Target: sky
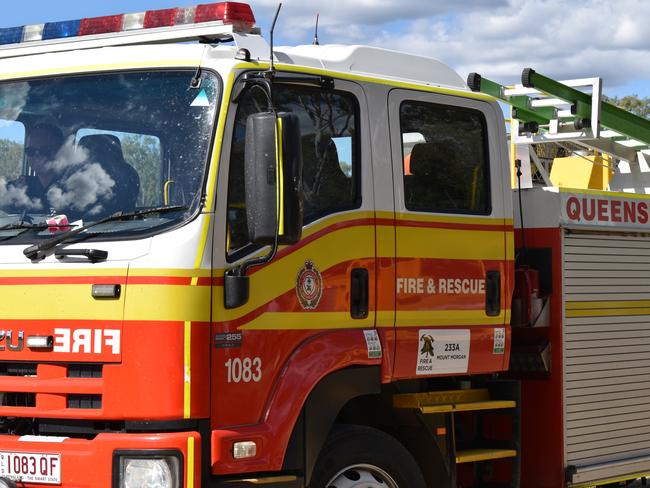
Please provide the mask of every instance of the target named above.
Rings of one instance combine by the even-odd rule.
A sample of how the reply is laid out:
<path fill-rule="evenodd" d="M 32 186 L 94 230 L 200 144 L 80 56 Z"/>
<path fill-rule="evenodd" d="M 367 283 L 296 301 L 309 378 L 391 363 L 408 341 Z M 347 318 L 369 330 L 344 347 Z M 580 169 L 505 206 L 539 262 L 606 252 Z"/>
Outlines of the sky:
<path fill-rule="evenodd" d="M 603 79 L 605 95 L 614 96 L 637 95 L 650 98 L 650 38 L 647 34 L 647 20 L 650 16 L 650 0 L 457 0 L 285 0 L 276 29 L 276 46 L 312 43 L 316 13 L 320 14 L 320 44 L 366 44 L 435 57 L 454 68 L 463 78 L 472 71 L 505 84 L 518 83 L 523 68 L 532 67 L 538 72 L 557 79 L 583 78 L 599 76 Z M 108 1 L 70 0 L 29 0 L 25 2 L 5 2 L 0 27 L 9 27 L 37 23 L 191 5 L 187 0 L 112 0 Z M 257 0 L 250 2 L 262 32 L 267 35 L 278 0 Z"/>

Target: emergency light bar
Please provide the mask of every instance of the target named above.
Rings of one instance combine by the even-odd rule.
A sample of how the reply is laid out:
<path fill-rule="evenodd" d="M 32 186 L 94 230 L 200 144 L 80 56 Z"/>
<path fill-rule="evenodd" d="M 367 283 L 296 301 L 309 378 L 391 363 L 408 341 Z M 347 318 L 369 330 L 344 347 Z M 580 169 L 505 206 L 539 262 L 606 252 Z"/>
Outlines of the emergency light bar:
<path fill-rule="evenodd" d="M 193 7 L 152 10 L 145 12 L 98 17 L 6 28 L 0 28 L 0 46 L 61 39 L 67 39 L 92 35 L 129 32 L 154 28 L 184 26 L 209 22 L 220 22 L 224 25 L 231 25 L 235 28 L 242 31 L 251 31 L 255 25 L 255 19 L 249 4 L 234 2 L 220 2 L 209 4 L 203 4 Z"/>

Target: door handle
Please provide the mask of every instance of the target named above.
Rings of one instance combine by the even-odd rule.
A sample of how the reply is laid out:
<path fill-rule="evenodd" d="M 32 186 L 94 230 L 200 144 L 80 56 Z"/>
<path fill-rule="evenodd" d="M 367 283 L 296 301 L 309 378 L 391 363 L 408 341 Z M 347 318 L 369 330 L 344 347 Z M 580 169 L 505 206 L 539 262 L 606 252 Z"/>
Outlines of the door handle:
<path fill-rule="evenodd" d="M 350 295 L 350 314 L 353 319 L 363 319 L 368 317 L 369 276 L 367 268 L 353 268 L 351 272 Z"/>
<path fill-rule="evenodd" d="M 501 309 L 501 279 L 499 271 L 487 271 L 486 276 L 486 292 L 485 313 L 489 316 L 499 316 Z"/>

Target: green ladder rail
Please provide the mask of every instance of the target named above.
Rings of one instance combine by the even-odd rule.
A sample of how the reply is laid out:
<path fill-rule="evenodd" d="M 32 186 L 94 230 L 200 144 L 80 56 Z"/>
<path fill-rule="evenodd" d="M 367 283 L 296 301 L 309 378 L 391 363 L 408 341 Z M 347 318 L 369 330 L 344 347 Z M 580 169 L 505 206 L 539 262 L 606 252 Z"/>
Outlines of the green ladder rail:
<path fill-rule="evenodd" d="M 511 89 L 481 76 L 477 73 L 471 73 L 468 78 L 468 85 L 472 91 L 486 93 L 513 107 L 513 118 L 525 124 L 524 130 L 528 132 L 537 132 L 539 126 L 546 126 L 558 118 L 558 108 L 551 106 L 534 106 L 532 98 L 541 95 L 553 97 L 570 105 L 575 130 L 593 129 L 593 139 L 599 139 L 601 126 L 618 134 L 605 138 L 614 142 L 637 141 L 645 145 L 633 147 L 636 151 L 650 147 L 650 121 L 602 100 L 599 93 L 594 96 L 538 73 L 529 67 L 522 71 L 521 84 L 523 90 Z M 528 94 L 517 94 L 526 92 L 525 88 L 530 89 Z M 599 103 L 594 107 L 594 100 Z"/>

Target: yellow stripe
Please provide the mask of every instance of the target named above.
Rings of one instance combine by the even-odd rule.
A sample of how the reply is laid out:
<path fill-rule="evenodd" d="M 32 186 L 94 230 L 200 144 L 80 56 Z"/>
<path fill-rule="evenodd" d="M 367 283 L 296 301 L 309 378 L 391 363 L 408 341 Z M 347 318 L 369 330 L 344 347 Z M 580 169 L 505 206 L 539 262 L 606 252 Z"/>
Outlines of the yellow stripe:
<path fill-rule="evenodd" d="M 121 320 L 124 315 L 124 320 L 170 321 L 183 322 L 187 320 L 205 322 L 210 321 L 210 287 L 155 285 L 129 285 L 128 299 L 108 300 L 96 300 L 92 298 L 90 284 L 82 285 L 16 285 L 2 287 L 2 299 L 0 303 L 0 317 L 5 320 Z M 37 306 L 28 306 L 27 303 L 39 304 Z"/>
<path fill-rule="evenodd" d="M 91 284 L 81 285 L 17 285 L 1 287 L 2 293 L 2 299 L 0 303 L 0 317 L 4 320 L 35 320 L 39 319 L 48 320 L 58 319 L 77 320 L 91 319 L 96 320 L 121 320 L 124 308 L 124 297 L 117 300 L 96 300 L 91 297 Z"/>
<path fill-rule="evenodd" d="M 224 92 L 217 124 L 216 133 L 216 138 L 213 145 L 212 157 L 210 162 L 205 203 L 203 208 L 212 213 L 216 188 L 216 181 L 224 136 L 226 119 L 230 102 L 230 98 L 234 82 L 235 73 L 231 73 L 224 87 Z M 210 219 L 209 215 L 202 224 L 201 237 L 196 255 L 195 269 L 200 268 L 207 241 Z"/>
<path fill-rule="evenodd" d="M 276 132 L 276 171 L 277 175 L 276 196 L 276 208 L 279 212 L 278 219 L 278 233 L 280 236 L 284 235 L 284 185 L 283 164 L 284 166 L 283 157 L 283 130 L 282 119 L 278 117 L 277 119 Z"/>
<path fill-rule="evenodd" d="M 496 218 L 487 217 L 483 218 L 458 216 L 430 215 L 418 213 L 399 213 L 394 216 L 399 221 L 412 221 L 438 223 L 449 223 L 475 225 L 492 225 L 497 226 L 512 225 L 512 219 Z M 386 212 L 378 212 L 378 214 L 387 214 L 386 218 L 392 218 L 392 213 Z"/>
<path fill-rule="evenodd" d="M 650 200 L 650 194 L 641 194 L 621 192 L 615 192 L 599 190 L 587 189 L 581 189 L 559 188 L 560 193 L 567 193 L 580 195 L 580 194 L 610 197 L 639 200 Z"/>
<path fill-rule="evenodd" d="M 130 285 L 128 289 L 128 299 L 126 303 L 124 315 L 125 320 L 152 320 L 205 322 L 210 321 L 210 287 L 154 285 Z M 86 314 L 84 318 L 95 317 L 92 313 Z"/>
<path fill-rule="evenodd" d="M 365 328 L 368 326 L 367 321 L 352 319 L 349 312 L 268 312 L 240 327 L 241 330 L 284 330 L 288 329 L 295 330 L 338 329 L 348 329 Z"/>
<path fill-rule="evenodd" d="M 441 259 L 474 260 L 503 260 L 505 255 L 503 231 L 480 231 L 456 229 L 437 229 L 433 228 L 425 230 L 427 238 L 423 238 L 423 229 L 412 227 L 397 227 L 397 257 L 411 257 Z"/>
<path fill-rule="evenodd" d="M 566 309 L 565 313 L 566 317 L 571 318 L 585 317 L 594 316 L 598 317 L 619 316 L 631 316 L 650 315 L 650 300 L 633 300 L 631 301 L 596 301 L 590 302 L 586 301 L 574 302 L 568 302 L 564 305 Z"/>
<path fill-rule="evenodd" d="M 397 311 L 397 316 L 396 323 L 397 327 L 430 326 L 472 326 L 501 325 L 505 323 L 505 314 L 503 311 L 499 316 L 491 317 L 487 316 L 483 310 L 432 310 L 430 311 Z"/>
<path fill-rule="evenodd" d="M 191 417 L 191 337 L 192 325 L 190 321 L 185 321 L 184 326 L 184 418 L 187 419 Z M 189 471 L 188 473 L 188 480 L 189 478 Z"/>
<path fill-rule="evenodd" d="M 5 80 L 26 78 L 59 74 L 63 74 L 84 73 L 96 71 L 118 70 L 144 68 L 190 67 L 196 67 L 200 62 L 200 58 L 188 58 L 186 59 L 174 60 L 144 61 L 97 64 L 89 65 L 82 65 L 61 67 L 0 74 L 0 80 Z"/>
<path fill-rule="evenodd" d="M 127 268 L 98 268 L 76 269 L 53 268 L 47 269 L 6 269 L 0 269 L 0 278 L 9 277 L 68 277 L 125 276 L 127 272 Z M 203 270 L 199 270 L 171 268 L 130 268 L 128 271 L 129 277 L 146 277 L 150 276 L 161 277 L 207 277 L 211 276 L 211 271 L 207 269 Z"/>
<path fill-rule="evenodd" d="M 242 316 L 286 292 L 295 288 L 296 276 L 307 259 L 312 259 L 317 267 L 321 272 L 337 264 L 351 259 L 372 257 L 368 253 L 374 254 L 374 246 L 368 246 L 368 242 L 375 242 L 374 225 L 369 225 L 340 229 L 329 233 L 301 248 L 281 259 L 273 261 L 272 264 L 251 275 L 251 298 L 247 304 L 234 310 L 223 310 L 221 320 L 231 320 Z M 214 303 L 223 303 L 223 287 L 215 287 Z"/>
<path fill-rule="evenodd" d="M 353 320 L 348 312 L 267 312 L 240 327 L 243 330 L 286 330 L 351 329 L 364 327 L 366 325 L 358 320 Z M 447 327 L 454 326 L 461 327 L 495 325 L 503 325 L 505 321 L 505 313 L 495 317 L 487 317 L 484 311 L 478 310 L 467 311 L 463 310 L 449 310 L 435 311 L 409 312 L 397 311 L 397 327 L 443 326 Z M 379 312 L 388 316 L 392 319 L 392 312 Z"/>
<path fill-rule="evenodd" d="M 515 259 L 515 249 L 514 236 L 514 232 L 510 231 L 505 233 L 505 245 L 506 255 L 505 260 L 511 261 Z"/>
<path fill-rule="evenodd" d="M 194 488 L 194 437 L 188 437 L 187 442 L 187 479 L 186 488 Z"/>
<path fill-rule="evenodd" d="M 415 83 L 392 80 L 365 75 L 308 67 L 276 63 L 275 67 L 282 71 L 331 76 L 339 79 L 373 83 L 399 88 L 444 94 L 453 96 L 490 102 L 496 101 L 493 97 L 479 92 L 474 92 L 458 89 L 440 87 Z M 268 68 L 268 63 L 239 63 L 234 69 L 252 69 L 259 70 Z"/>
<path fill-rule="evenodd" d="M 621 316 L 633 316 L 650 315 L 650 308 L 621 308 L 617 309 L 594 309 L 572 310 L 566 310 L 566 317 L 570 318 L 589 317 L 598 317 Z"/>
<path fill-rule="evenodd" d="M 387 327 L 392 328 L 395 324 L 395 312 L 391 310 L 392 311 L 376 311 L 376 327 Z"/>
<path fill-rule="evenodd" d="M 235 72 L 230 74 L 224 88 L 224 92 L 219 116 L 217 124 L 216 137 L 213 147 L 213 151 L 210 166 L 207 185 L 207 192 L 204 209 L 212 210 L 216 188 L 216 180 L 223 142 L 224 136 L 226 119 L 230 103 L 230 99 L 235 77 Z"/>

